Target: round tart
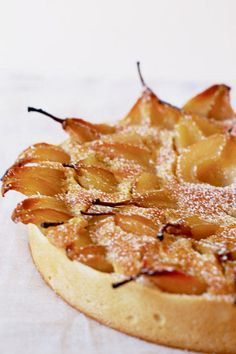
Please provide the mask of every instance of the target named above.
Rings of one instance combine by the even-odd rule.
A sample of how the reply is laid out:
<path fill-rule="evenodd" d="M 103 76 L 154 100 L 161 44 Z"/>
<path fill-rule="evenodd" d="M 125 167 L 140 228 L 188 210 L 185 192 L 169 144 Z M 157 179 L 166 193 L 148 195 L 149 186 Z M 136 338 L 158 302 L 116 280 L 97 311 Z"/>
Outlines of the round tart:
<path fill-rule="evenodd" d="M 44 111 L 31 107 L 27 110 L 46 114 L 60 124 L 69 135 L 69 139 L 59 146 L 42 143 L 31 146 L 23 152 L 5 174 L 2 180 L 2 195 L 12 189 L 24 194 L 28 197 L 16 206 L 12 216 L 14 221 L 29 224 L 29 243 L 34 262 L 46 282 L 65 300 L 75 308 L 109 326 L 134 336 L 153 342 L 175 347 L 205 352 L 226 353 L 235 353 L 236 343 L 235 329 L 236 325 L 236 218 L 236 138 L 234 134 L 235 114 L 230 104 L 228 87 L 224 85 L 215 85 L 192 99 L 181 110 L 162 101 L 146 86 L 143 93 L 126 117 L 113 126 L 106 124 L 93 124 L 78 118 L 60 119 Z"/>

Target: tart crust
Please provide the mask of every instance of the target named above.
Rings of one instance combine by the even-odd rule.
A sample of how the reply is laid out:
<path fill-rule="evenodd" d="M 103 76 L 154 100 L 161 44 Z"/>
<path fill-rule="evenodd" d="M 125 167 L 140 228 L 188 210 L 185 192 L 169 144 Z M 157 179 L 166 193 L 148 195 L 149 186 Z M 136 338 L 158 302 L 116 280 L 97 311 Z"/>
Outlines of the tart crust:
<path fill-rule="evenodd" d="M 111 283 L 117 280 L 117 275 L 100 272 L 77 261 L 70 261 L 63 250 L 53 246 L 37 227 L 31 224 L 29 228 L 29 243 L 33 259 L 38 270 L 44 279 L 57 294 L 73 307 L 108 326 L 125 333 L 155 343 L 202 352 L 236 354 L 236 307 L 228 297 L 222 296 L 205 296 L 169 294 L 140 282 L 131 282 L 117 289 L 112 289 Z"/>

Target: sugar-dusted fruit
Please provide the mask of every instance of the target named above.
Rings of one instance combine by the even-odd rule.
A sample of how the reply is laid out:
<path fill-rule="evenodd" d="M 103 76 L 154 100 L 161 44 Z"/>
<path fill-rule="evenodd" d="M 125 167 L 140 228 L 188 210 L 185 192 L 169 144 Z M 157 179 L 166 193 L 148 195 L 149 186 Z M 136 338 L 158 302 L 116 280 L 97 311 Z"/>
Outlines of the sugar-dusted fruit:
<path fill-rule="evenodd" d="M 40 194 L 48 196 L 53 196 L 57 194 L 62 193 L 65 179 L 65 174 L 63 170 L 60 166 L 50 165 L 44 165 L 22 166 L 15 165 L 8 170 L 3 179 L 3 183 L 2 190 L 3 195 L 10 190 L 15 190 L 29 196 L 36 194 Z"/>
<path fill-rule="evenodd" d="M 135 180 L 135 182 L 132 190 L 134 194 L 138 194 L 148 192 L 154 190 L 161 189 L 161 184 L 162 184 L 161 180 L 156 174 L 147 172 L 142 172 Z"/>
<path fill-rule="evenodd" d="M 214 186 L 225 186 L 230 185 L 236 181 L 236 160 L 234 152 L 236 147 L 236 138 L 225 135 L 220 135 L 218 134 L 203 140 L 193 145 L 180 156 L 178 162 L 177 174 L 180 180 L 195 183 L 207 183 Z"/>
<path fill-rule="evenodd" d="M 114 159 L 123 160 L 140 165 L 145 168 L 149 166 L 151 161 L 151 154 L 148 148 L 144 146 L 135 145 L 126 143 L 112 142 L 103 142 L 99 142 L 91 147 L 97 153 L 105 158 L 113 160 Z"/>
<path fill-rule="evenodd" d="M 51 144 L 41 143 L 36 144 L 32 145 L 21 153 L 18 158 L 16 162 L 17 165 L 21 165 L 21 166 L 26 164 L 45 161 L 57 162 L 62 163 L 69 163 L 70 161 L 70 157 L 60 146 L 56 146 Z"/>
<path fill-rule="evenodd" d="M 96 189 L 103 192 L 108 193 L 112 193 L 117 191 L 118 182 L 115 177 L 114 174 L 107 169 L 102 168 L 98 167 L 88 166 L 81 166 L 77 168 L 76 169 L 76 177 L 80 185 L 86 189 Z"/>
<path fill-rule="evenodd" d="M 181 272 L 175 271 L 173 272 L 165 272 L 149 277 L 150 281 L 156 285 L 161 289 L 169 293 L 173 293 L 193 295 L 198 295 L 204 293 L 206 289 L 206 285 L 204 281 L 190 275 L 187 275 Z"/>
<path fill-rule="evenodd" d="M 115 217 L 115 222 L 117 226 L 118 226 L 123 230 L 129 233 L 133 234 L 151 236 L 156 238 L 158 230 L 160 226 L 156 224 L 151 220 L 143 216 L 137 215 L 133 215 L 117 214 Z"/>
<path fill-rule="evenodd" d="M 13 221 L 17 222 L 21 222 L 25 224 L 32 223 L 39 225 L 43 224 L 47 226 L 63 223 L 67 221 L 72 217 L 72 213 L 70 211 L 67 207 L 64 201 L 54 197 L 44 196 L 34 196 L 36 197 L 31 197 L 19 203 L 13 213 L 12 217 Z"/>
<path fill-rule="evenodd" d="M 89 245 L 84 247 L 78 246 L 75 242 L 72 246 L 67 249 L 67 254 L 70 259 L 75 260 L 76 260 L 93 268 L 100 271 L 109 273 L 112 272 L 113 268 L 111 263 L 106 259 L 106 251 L 104 247 L 103 246 L 95 245 Z"/>
<path fill-rule="evenodd" d="M 235 117 L 235 112 L 234 112 L 230 103 L 230 88 L 225 85 L 214 85 L 209 88 L 193 98 L 186 103 L 183 108 L 185 112 L 197 114 L 201 115 L 205 117 L 212 118 L 218 120 L 230 119 Z"/>
<path fill-rule="evenodd" d="M 184 181 L 192 183 L 199 183 L 203 182 L 213 184 L 212 178 L 215 178 L 212 174 L 215 165 L 219 160 L 221 156 L 222 152 L 226 145 L 227 141 L 227 137 L 224 135 L 212 135 L 214 136 L 202 140 L 192 145 L 185 151 L 179 156 L 177 168 L 177 175 L 180 181 Z M 215 184 L 218 184 L 218 180 L 219 179 L 215 180 Z M 206 167 L 210 165 L 210 168 Z M 208 171 L 207 173 L 206 168 Z"/>
<path fill-rule="evenodd" d="M 131 110 L 124 119 L 120 121 L 120 124 L 127 126 L 138 125 L 146 126 L 157 127 L 164 129 L 172 129 L 179 119 L 181 115 L 180 111 L 176 108 L 158 99 L 158 98 L 150 89 L 146 89 Z"/>
<path fill-rule="evenodd" d="M 68 134 L 77 142 L 82 143 L 98 139 L 101 135 L 113 133 L 115 129 L 107 125 L 103 124 L 97 124 L 99 125 L 92 124 L 81 119 L 75 118 L 66 118 L 63 123 L 63 127 Z"/>

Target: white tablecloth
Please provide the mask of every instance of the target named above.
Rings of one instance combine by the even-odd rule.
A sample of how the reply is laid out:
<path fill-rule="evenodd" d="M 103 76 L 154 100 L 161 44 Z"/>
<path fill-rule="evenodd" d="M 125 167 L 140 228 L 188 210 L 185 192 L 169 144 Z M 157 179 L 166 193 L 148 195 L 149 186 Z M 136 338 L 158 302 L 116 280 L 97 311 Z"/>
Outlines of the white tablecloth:
<path fill-rule="evenodd" d="M 170 349 L 145 342 L 120 333 L 104 326 L 76 311 L 60 299 L 43 281 L 33 265 L 27 243 L 27 231 L 25 226 L 21 224 L 15 224 L 10 220 L 10 215 L 17 201 L 24 199 L 21 195 L 10 191 L 5 198 L 0 198 L 0 221 L 1 252 L 0 261 L 0 354 L 75 354 L 79 353 L 124 354 L 129 353 L 143 354 L 160 353 L 172 354 L 183 353 L 179 350 Z M 27 77 L 19 75 L 8 75 L 0 74 L 0 142 L 1 160 L 0 169 L 1 175 L 23 149 L 33 143 L 45 141 L 57 143 L 66 137 L 65 133 L 61 131 L 61 127 L 47 118 L 33 113 L 27 114 L 26 109 L 28 105 L 46 109 L 59 117 L 70 116 L 84 117 L 94 122 L 113 121 L 124 115 L 129 109 L 140 92 L 140 85 L 138 80 L 113 82 L 103 79 L 98 80 L 89 79 L 78 81 L 74 78 L 68 79 L 59 78 Z M 174 104 L 181 104 L 192 94 L 196 91 L 197 87 L 193 85 L 158 82 L 153 82 L 153 86 L 163 99 L 171 99 Z"/>

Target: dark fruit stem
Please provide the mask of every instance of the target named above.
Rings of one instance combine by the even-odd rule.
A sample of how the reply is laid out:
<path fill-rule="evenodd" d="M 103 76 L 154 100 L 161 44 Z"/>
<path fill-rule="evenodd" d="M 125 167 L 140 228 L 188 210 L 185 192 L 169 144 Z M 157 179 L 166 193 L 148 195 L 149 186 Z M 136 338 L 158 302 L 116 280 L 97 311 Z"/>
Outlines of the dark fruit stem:
<path fill-rule="evenodd" d="M 136 280 L 137 276 L 132 276 L 119 282 L 113 283 L 112 284 L 112 288 L 115 289 L 130 282 L 134 280 Z"/>
<path fill-rule="evenodd" d="M 61 123 L 61 125 L 64 121 L 65 120 L 54 116 L 47 112 L 41 109 L 37 109 L 33 107 L 28 107 L 28 112 L 36 112 L 42 114 L 51 118 L 57 122 Z"/>
<path fill-rule="evenodd" d="M 111 211 L 107 212 L 96 212 L 98 213 L 94 212 L 90 212 L 82 211 L 81 212 L 82 215 L 93 216 L 106 216 L 115 215 L 115 213 Z"/>
<path fill-rule="evenodd" d="M 137 67 L 138 73 L 142 86 L 146 89 L 150 90 L 146 83 L 145 82 L 141 72 L 140 64 L 139 60 L 136 64 L 137 64 Z"/>
<path fill-rule="evenodd" d="M 142 269 L 141 272 L 135 275 L 129 277 L 123 280 L 118 282 L 112 283 L 112 288 L 115 289 L 128 283 L 132 281 L 133 281 L 137 280 L 140 276 L 145 275 L 151 276 L 160 275 L 164 275 L 174 273 L 172 274 L 176 273 L 176 271 L 171 269 L 156 270 Z"/>
<path fill-rule="evenodd" d="M 110 206 L 111 207 L 117 206 L 121 206 L 130 204 L 130 200 L 126 200 L 118 202 L 102 201 L 100 199 L 96 199 L 91 203 L 94 205 Z"/>
<path fill-rule="evenodd" d="M 64 224 L 64 222 L 44 222 L 39 225 L 43 228 L 47 228 L 55 226 L 58 226 Z"/>
<path fill-rule="evenodd" d="M 70 163 L 63 163 L 63 165 L 62 163 L 63 167 L 69 168 L 76 169 L 76 166 L 74 164 Z"/>

